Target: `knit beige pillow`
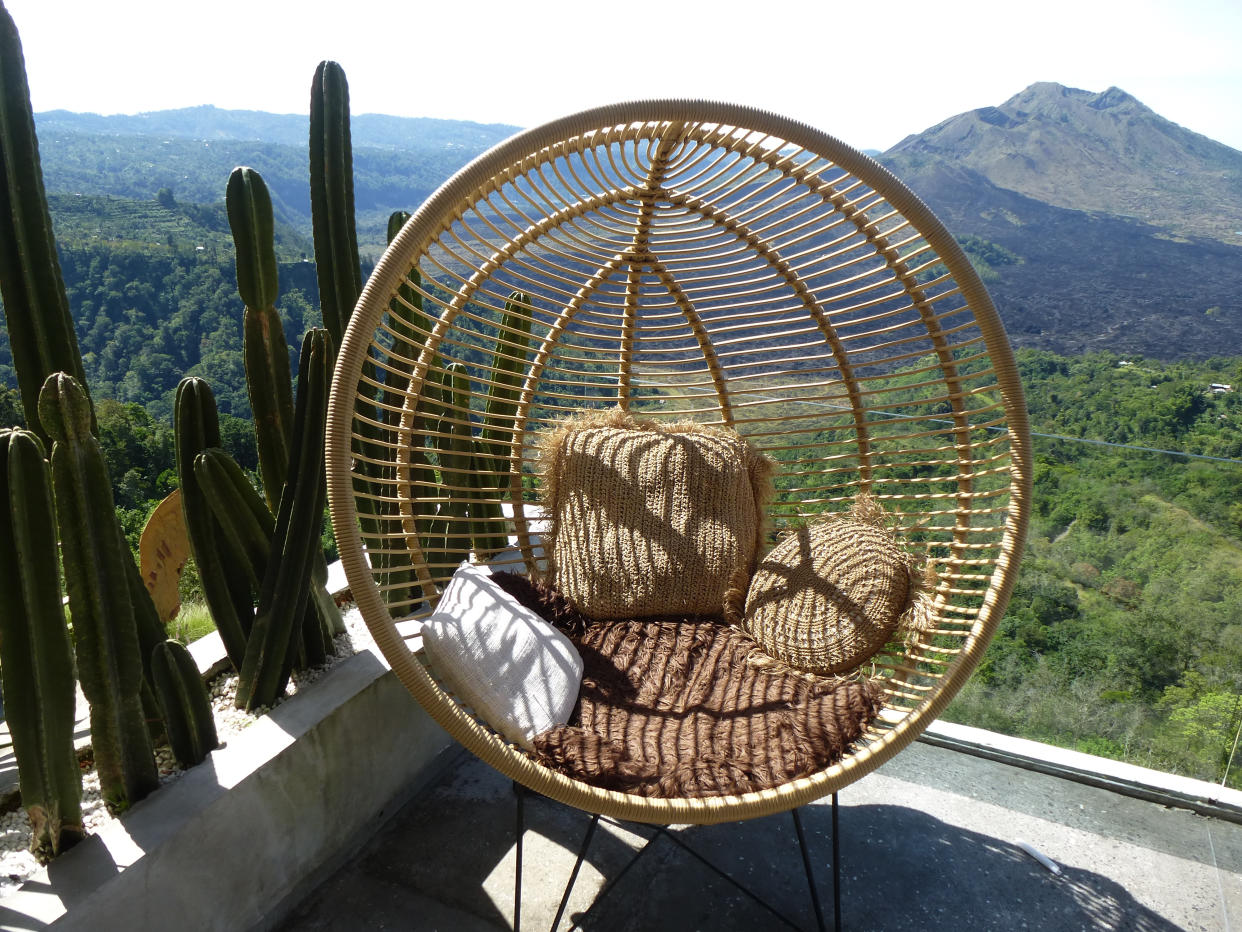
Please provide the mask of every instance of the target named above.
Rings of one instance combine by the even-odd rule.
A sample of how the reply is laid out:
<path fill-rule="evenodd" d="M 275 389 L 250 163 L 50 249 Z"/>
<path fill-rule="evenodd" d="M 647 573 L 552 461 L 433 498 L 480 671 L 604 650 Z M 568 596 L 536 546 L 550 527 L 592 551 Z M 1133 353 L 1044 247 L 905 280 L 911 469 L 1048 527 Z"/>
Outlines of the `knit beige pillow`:
<path fill-rule="evenodd" d="M 760 541 L 771 470 L 771 463 L 735 432 L 688 422 L 668 425 L 636 420 L 620 409 L 581 414 L 550 430 L 541 443 L 542 497 L 551 528 L 544 540 L 550 563 L 544 578 L 584 614 L 597 619 L 677 614 L 726 615 L 738 620 Z"/>
<path fill-rule="evenodd" d="M 822 520 L 792 532 L 761 560 L 747 594 L 743 627 L 768 654 L 795 669 L 822 675 L 845 674 L 867 661 L 887 643 L 901 623 L 916 629 L 923 626 L 926 616 L 925 581 L 911 557 L 900 549 L 879 508 L 867 499 L 849 513 Z"/>

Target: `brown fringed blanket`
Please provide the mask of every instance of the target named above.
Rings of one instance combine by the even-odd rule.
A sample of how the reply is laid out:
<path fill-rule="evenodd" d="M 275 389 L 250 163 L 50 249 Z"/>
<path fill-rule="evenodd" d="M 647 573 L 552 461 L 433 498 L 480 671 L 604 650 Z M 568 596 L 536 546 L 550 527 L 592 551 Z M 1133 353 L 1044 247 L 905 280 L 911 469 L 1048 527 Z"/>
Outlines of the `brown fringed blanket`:
<path fill-rule="evenodd" d="M 637 795 L 657 797 L 699 797 L 739 794 L 774 787 L 818 771 L 836 761 L 879 711 L 878 691 L 865 681 L 848 681 L 793 673 L 780 664 L 747 662 L 763 656 L 751 638 L 717 619 L 699 617 L 592 620 L 580 614 L 558 593 L 517 574 L 499 573 L 493 578 L 500 586 L 569 636 L 582 656 L 584 673 L 580 697 L 569 724 L 539 734 L 534 741 L 536 758 L 549 767 L 587 784 Z"/>

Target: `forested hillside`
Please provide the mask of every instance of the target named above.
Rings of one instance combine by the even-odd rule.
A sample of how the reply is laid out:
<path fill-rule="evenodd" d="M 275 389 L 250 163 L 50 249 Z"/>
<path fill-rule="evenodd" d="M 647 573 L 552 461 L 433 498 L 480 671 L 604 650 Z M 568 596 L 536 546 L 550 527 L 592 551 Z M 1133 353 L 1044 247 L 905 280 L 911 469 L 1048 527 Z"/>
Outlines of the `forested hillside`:
<path fill-rule="evenodd" d="M 248 165 L 261 173 L 270 191 L 276 216 L 310 240 L 308 118 L 304 115 L 281 115 L 200 107 L 131 116 L 107 116 L 54 112 L 37 115 L 41 159 L 47 191 L 70 195 L 105 195 L 143 202 L 152 201 L 163 188 L 179 202 L 222 206 L 226 179 L 234 166 Z M 516 131 L 516 127 L 447 120 L 413 119 L 367 114 L 352 117 L 354 183 L 360 250 L 376 258 L 384 248 L 387 217 L 394 210 L 413 210 L 452 173 L 476 155 Z"/>
<path fill-rule="evenodd" d="M 56 196 L 51 205 L 56 228 L 68 232 L 59 251 L 64 279 L 88 380 L 95 397 L 141 403 L 157 421 L 169 418 L 176 383 L 186 374 L 211 377 L 222 413 L 249 418 L 242 358 L 242 304 L 237 293 L 234 251 L 222 205 L 181 205 L 165 195 L 161 201 L 138 202 L 119 199 Z M 310 247 L 286 224 L 276 229 L 281 283 L 278 305 L 290 347 L 298 347 L 303 331 L 319 322 L 317 285 L 314 264 L 300 257 Z M 16 385 L 6 328 L 0 327 L 0 385 Z"/>

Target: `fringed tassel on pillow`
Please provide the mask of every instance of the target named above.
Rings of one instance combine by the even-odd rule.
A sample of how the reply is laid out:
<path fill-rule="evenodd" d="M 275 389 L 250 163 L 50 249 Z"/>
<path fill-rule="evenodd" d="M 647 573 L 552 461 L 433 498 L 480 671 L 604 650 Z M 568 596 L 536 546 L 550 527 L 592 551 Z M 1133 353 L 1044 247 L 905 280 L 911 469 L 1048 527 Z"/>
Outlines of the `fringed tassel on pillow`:
<path fill-rule="evenodd" d="M 934 630 L 936 622 L 935 607 L 935 593 L 940 581 L 939 575 L 930 563 L 922 564 L 914 555 L 902 552 L 908 562 L 909 581 L 906 604 L 900 615 L 896 630 L 897 634 L 902 637 L 907 647 Z M 895 534 L 894 523 L 890 515 L 876 498 L 867 492 L 859 492 L 847 514 L 855 521 Z"/>

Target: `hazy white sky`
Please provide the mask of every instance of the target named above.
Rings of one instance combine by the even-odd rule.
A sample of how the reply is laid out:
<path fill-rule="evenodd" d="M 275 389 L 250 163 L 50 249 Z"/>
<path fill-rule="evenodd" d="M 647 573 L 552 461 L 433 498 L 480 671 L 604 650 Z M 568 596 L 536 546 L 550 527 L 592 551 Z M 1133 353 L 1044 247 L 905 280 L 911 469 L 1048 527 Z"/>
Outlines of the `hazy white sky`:
<path fill-rule="evenodd" d="M 1173 121 L 1242 150 L 1242 2 L 1233 0 L 877 0 L 870 4 L 773 0 L 627 2 L 484 0 L 302 0 L 296 3 L 267 0 L 4 0 L 22 35 L 34 109 L 129 113 L 203 104 L 286 113 L 305 113 L 314 66 L 325 57 L 340 61 L 350 82 L 352 112 L 454 118 L 528 126 L 585 107 L 638 97 L 702 97 L 735 101 L 774 110 L 817 126 L 860 148 L 884 148 L 957 112 L 1001 103 L 1034 81 L 1054 81 L 1096 92 L 1116 84 Z"/>

